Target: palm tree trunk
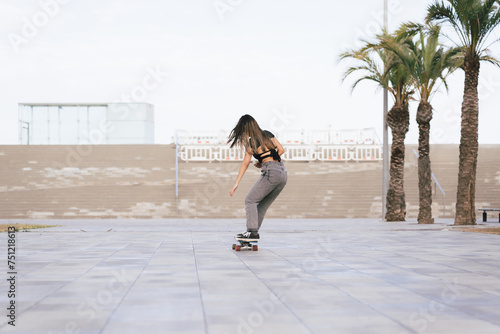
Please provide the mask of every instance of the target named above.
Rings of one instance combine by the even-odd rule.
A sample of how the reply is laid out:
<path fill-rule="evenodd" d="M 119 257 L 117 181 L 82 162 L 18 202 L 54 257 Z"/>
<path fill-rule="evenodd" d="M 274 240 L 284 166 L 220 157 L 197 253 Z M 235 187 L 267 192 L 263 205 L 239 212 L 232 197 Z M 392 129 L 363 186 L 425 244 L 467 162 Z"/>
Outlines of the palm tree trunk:
<path fill-rule="evenodd" d="M 432 197 L 431 174 L 431 165 L 429 153 L 430 129 L 430 122 L 433 115 L 432 107 L 427 101 L 421 101 L 417 111 L 417 122 L 419 126 L 419 144 L 418 175 L 419 199 L 419 211 L 417 220 L 419 224 L 430 224 L 434 223 L 434 219 L 432 217 Z"/>
<path fill-rule="evenodd" d="M 409 128 L 409 113 L 407 105 L 403 106 L 394 105 L 387 115 L 387 121 L 392 133 L 391 157 L 390 166 L 390 175 L 389 186 L 387 194 L 386 214 L 385 219 L 388 221 L 405 221 L 406 211 L 406 206 L 404 188 L 404 171 L 405 149 L 404 139 Z"/>
<path fill-rule="evenodd" d="M 478 82 L 480 64 L 478 56 L 471 56 L 467 55 L 464 60 L 464 69 L 465 73 L 464 92 L 462 107 L 461 136 L 460 144 L 459 165 L 455 225 L 472 225 L 476 224 L 475 200 L 475 193 L 476 173 L 478 150 Z"/>

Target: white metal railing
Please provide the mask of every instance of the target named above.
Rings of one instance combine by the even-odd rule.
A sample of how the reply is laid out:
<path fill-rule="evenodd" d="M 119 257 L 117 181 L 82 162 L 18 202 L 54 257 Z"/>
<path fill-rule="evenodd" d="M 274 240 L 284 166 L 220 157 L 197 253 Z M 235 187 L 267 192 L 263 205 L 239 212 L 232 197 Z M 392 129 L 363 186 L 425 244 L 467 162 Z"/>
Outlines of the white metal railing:
<path fill-rule="evenodd" d="M 323 144 L 319 145 L 289 145 L 284 145 L 285 152 L 282 157 L 284 160 L 293 161 L 378 161 L 382 160 L 382 147 L 379 145 L 356 145 L 352 146 L 342 145 Z M 241 161 L 244 157 L 244 151 L 236 148 L 231 149 L 226 145 L 207 145 L 179 145 L 178 150 L 178 156 L 181 160 L 186 161 L 212 162 L 213 161 Z"/>
<path fill-rule="evenodd" d="M 282 156 L 283 160 L 300 161 L 310 161 L 314 160 L 314 150 L 311 146 L 301 145 L 284 145 L 285 151 L 285 152 Z"/>
<path fill-rule="evenodd" d="M 305 144 L 329 144 L 333 143 L 331 139 L 331 138 L 336 135 L 334 131 L 326 130 L 320 130 L 316 131 L 307 131 L 303 133 L 302 140 Z"/>
<path fill-rule="evenodd" d="M 337 145 L 319 145 L 315 153 L 316 160 L 325 161 L 347 161 L 352 160 L 351 155 L 347 146 Z"/>
<path fill-rule="evenodd" d="M 382 151 L 381 146 L 377 146 L 373 145 L 374 146 L 357 146 L 354 148 L 356 152 L 355 153 L 355 160 L 359 161 L 366 160 L 382 160 Z"/>
<path fill-rule="evenodd" d="M 288 131 L 283 131 L 278 134 L 276 134 L 279 139 L 279 140 L 283 145 L 290 144 L 302 144 L 303 142 L 302 138 L 303 134 L 302 131 L 298 130 L 286 130 Z"/>
<path fill-rule="evenodd" d="M 215 160 L 224 161 L 239 161 L 243 160 L 244 156 L 244 152 L 243 150 L 234 148 L 232 149 L 227 146 L 223 146 L 218 148 L 218 152 L 217 159 Z"/>
<path fill-rule="evenodd" d="M 283 145 L 321 145 L 325 144 L 342 145 L 376 145 L 380 144 L 379 140 L 373 127 L 364 129 L 346 130 L 310 130 L 306 131 L 298 130 L 285 130 L 275 134 Z M 177 144 L 182 145 L 226 145 L 228 134 L 225 130 L 213 131 L 196 131 L 176 130 L 176 136 Z"/>
<path fill-rule="evenodd" d="M 367 128 L 369 129 L 365 129 L 361 130 L 358 143 L 361 144 L 369 145 L 374 144 L 380 144 L 378 137 L 374 129 L 372 128 Z"/>
<path fill-rule="evenodd" d="M 196 131 L 176 130 L 176 140 L 179 145 L 214 145 L 225 144 L 227 140 L 227 136 L 226 132 L 222 130 L 216 131 Z"/>
<path fill-rule="evenodd" d="M 214 151 L 214 146 L 198 145 L 199 146 L 190 145 L 185 146 L 179 146 L 178 154 L 181 159 L 185 161 L 211 161 L 215 160 Z"/>
<path fill-rule="evenodd" d="M 357 145 L 360 144 L 378 144 L 379 142 L 374 129 L 370 128 L 369 129 L 351 130 L 321 130 L 309 131 L 289 130 L 283 131 L 277 134 L 283 144 L 298 144 L 302 145 L 317 144 Z"/>

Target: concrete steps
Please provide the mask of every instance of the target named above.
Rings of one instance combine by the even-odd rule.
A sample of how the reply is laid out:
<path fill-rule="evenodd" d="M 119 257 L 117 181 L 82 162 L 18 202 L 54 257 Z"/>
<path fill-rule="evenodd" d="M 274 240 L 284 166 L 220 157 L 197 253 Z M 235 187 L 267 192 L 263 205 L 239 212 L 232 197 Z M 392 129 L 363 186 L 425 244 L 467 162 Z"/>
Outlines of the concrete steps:
<path fill-rule="evenodd" d="M 259 175 L 259 171 L 251 165 L 233 198 L 228 194 L 238 173 L 239 163 L 232 162 L 196 163 L 179 161 L 179 198 L 175 193 L 175 147 L 171 145 L 109 145 L 87 146 L 0 146 L 0 218 L 166 218 L 170 217 L 201 218 L 245 218 L 244 197 Z M 286 162 L 289 178 L 288 185 L 266 215 L 271 218 L 381 218 L 381 184 L 382 166 L 380 162 Z M 443 198 L 438 189 L 433 200 L 433 212 L 435 217 L 453 217 L 454 212 L 458 169 L 458 145 L 436 145 L 431 147 L 431 161 L 433 171 L 446 194 L 445 211 L 443 215 Z M 476 193 L 477 207 L 500 207 L 500 145 L 484 145 L 480 147 Z M 408 218 L 415 218 L 418 213 L 418 187 L 417 160 L 413 152 L 414 145 L 406 147 L 405 184 Z"/>

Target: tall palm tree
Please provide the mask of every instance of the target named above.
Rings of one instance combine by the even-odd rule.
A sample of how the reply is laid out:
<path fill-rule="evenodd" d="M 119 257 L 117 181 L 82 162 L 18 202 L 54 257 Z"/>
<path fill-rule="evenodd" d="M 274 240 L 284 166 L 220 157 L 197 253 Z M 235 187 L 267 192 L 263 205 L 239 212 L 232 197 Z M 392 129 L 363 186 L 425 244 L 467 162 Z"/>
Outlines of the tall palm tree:
<path fill-rule="evenodd" d="M 458 180 L 455 225 L 476 225 L 475 198 L 475 190 L 478 149 L 478 80 L 481 61 L 487 61 L 499 65 L 498 61 L 489 55 L 487 43 L 492 32 L 500 23 L 499 0 L 454 0 L 436 1 L 429 6 L 426 21 L 437 23 L 448 23 L 457 35 L 455 43 L 461 50 L 463 54 L 463 67 L 465 74 L 464 91 L 462 107 L 462 114 Z"/>
<path fill-rule="evenodd" d="M 406 206 L 404 188 L 404 171 L 405 149 L 404 140 L 409 128 L 409 111 L 408 106 L 409 100 L 413 92 L 411 89 L 410 80 L 411 76 L 407 69 L 398 59 L 394 53 L 386 50 L 376 45 L 367 43 L 366 46 L 358 50 L 349 51 L 341 54 L 340 59 L 355 59 L 359 65 L 352 66 L 345 72 L 344 79 L 357 71 L 363 73 L 355 82 L 352 87 L 353 90 L 361 81 L 368 80 L 373 81 L 381 87 L 387 88 L 394 99 L 394 104 L 387 116 L 387 123 L 391 129 L 392 135 L 389 187 L 387 194 L 387 209 L 385 219 L 388 221 L 405 221 L 406 211 Z M 385 37 L 390 38 L 385 32 L 379 39 Z"/>
<path fill-rule="evenodd" d="M 430 101 L 442 82 L 447 89 L 446 78 L 458 68 L 461 64 L 459 56 L 461 50 L 457 48 L 445 48 L 439 44 L 440 26 L 429 26 L 425 27 L 419 24 L 409 23 L 402 25 L 398 31 L 396 39 L 391 38 L 382 40 L 380 45 L 396 54 L 404 66 L 406 66 L 412 77 L 412 85 L 418 93 L 420 99 L 416 117 L 419 128 L 419 148 L 418 173 L 419 203 L 418 224 L 431 224 L 435 221 L 432 215 L 432 205 L 431 164 L 429 155 L 430 129 L 430 122 L 433 116 L 433 109 Z"/>

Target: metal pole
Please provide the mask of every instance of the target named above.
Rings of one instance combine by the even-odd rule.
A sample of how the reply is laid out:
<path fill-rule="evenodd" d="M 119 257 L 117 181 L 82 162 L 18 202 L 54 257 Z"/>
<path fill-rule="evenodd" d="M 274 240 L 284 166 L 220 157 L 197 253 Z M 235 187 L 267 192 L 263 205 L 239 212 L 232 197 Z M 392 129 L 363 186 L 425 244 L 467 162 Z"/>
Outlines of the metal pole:
<path fill-rule="evenodd" d="M 178 134 L 176 130 L 175 135 L 175 142 L 176 148 L 175 155 L 176 177 L 176 207 L 177 217 L 178 215 L 178 182 L 179 184 L 178 179 Z"/>
<path fill-rule="evenodd" d="M 22 109 L 21 104 L 18 104 L 18 132 L 19 130 L 18 137 L 18 142 L 20 145 L 23 144 L 23 138 L 24 126 L 23 122 Z"/>
<path fill-rule="evenodd" d="M 89 116 L 90 118 L 90 113 L 89 108 L 91 107 L 87 105 L 87 121 L 86 134 L 89 139 L 90 137 L 90 123 Z M 90 144 L 90 139 L 88 140 L 89 142 Z"/>
<path fill-rule="evenodd" d="M 51 144 L 50 137 L 50 107 L 51 106 L 47 105 L 47 134 L 48 144 Z"/>
<path fill-rule="evenodd" d="M 33 137 L 34 127 L 33 125 L 32 129 L 29 129 L 28 134 L 28 145 L 30 145 L 30 144 L 33 140 L 32 141 Z M 34 124 L 33 111 L 33 106 L 31 106 L 31 115 L 30 124 L 36 125 Z M 30 132 L 31 130 L 31 134 Z"/>
<path fill-rule="evenodd" d="M 383 155 L 382 188 L 382 221 L 386 220 L 385 219 L 386 210 L 387 198 L 386 200 L 389 184 L 389 159 L 388 136 L 387 114 L 388 112 L 388 92 L 387 88 L 384 88 L 383 99 Z M 384 29 L 387 30 L 388 28 L 388 15 L 387 11 L 388 9 L 387 0 L 384 0 Z"/>
<path fill-rule="evenodd" d="M 81 144 L 80 139 L 80 109 L 80 105 L 77 105 L 76 113 L 77 119 L 77 144 L 79 145 Z"/>

